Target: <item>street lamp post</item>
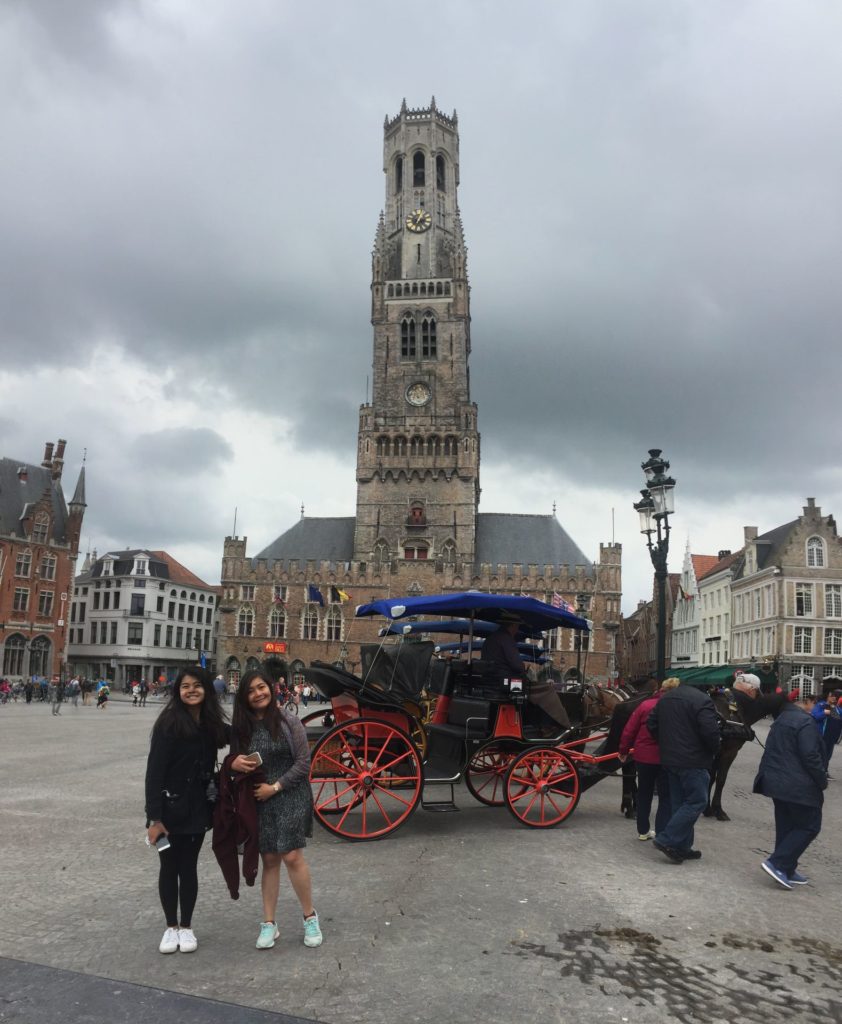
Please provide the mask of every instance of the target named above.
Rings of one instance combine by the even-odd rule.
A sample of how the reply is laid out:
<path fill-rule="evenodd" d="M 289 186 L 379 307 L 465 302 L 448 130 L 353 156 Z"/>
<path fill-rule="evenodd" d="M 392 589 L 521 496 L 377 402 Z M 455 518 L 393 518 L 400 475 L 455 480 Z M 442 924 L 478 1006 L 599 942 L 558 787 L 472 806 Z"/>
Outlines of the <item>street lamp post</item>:
<path fill-rule="evenodd" d="M 576 670 L 578 683 L 582 683 L 581 670 L 582 631 L 577 629 L 575 638 L 576 656 Z M 577 603 L 576 614 L 581 618 L 587 614 L 587 596 L 582 594 L 577 594 Z"/>
<path fill-rule="evenodd" d="M 669 517 L 674 511 L 674 489 L 676 481 L 667 475 L 671 463 L 662 458 L 661 449 L 650 449 L 649 454 L 650 458 L 641 464 L 648 485 L 641 491 L 641 500 L 633 505 L 639 516 L 641 533 L 646 536 L 647 546 L 654 569 L 658 595 L 657 638 L 657 660 L 656 673 L 659 683 L 664 680 L 666 672 L 666 583 L 668 575 L 667 565 L 670 533 Z"/>

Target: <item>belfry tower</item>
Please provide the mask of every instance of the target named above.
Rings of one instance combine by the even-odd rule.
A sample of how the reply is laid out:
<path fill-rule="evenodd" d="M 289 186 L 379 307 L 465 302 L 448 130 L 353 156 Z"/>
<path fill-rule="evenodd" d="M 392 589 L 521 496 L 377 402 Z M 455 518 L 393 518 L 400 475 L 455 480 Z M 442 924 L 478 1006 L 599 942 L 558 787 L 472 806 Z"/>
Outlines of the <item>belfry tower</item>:
<path fill-rule="evenodd" d="M 371 402 L 360 409 L 357 466 L 357 505 L 353 558 L 376 563 L 400 559 L 472 564 L 475 560 L 480 448 L 476 405 L 471 402 L 469 385 L 470 313 L 465 246 L 458 204 L 459 142 L 456 111 L 450 117 L 437 110 L 434 97 L 429 108 L 412 110 L 403 103 L 399 115 L 384 122 L 385 209 L 380 216 L 372 257 L 373 388 Z"/>

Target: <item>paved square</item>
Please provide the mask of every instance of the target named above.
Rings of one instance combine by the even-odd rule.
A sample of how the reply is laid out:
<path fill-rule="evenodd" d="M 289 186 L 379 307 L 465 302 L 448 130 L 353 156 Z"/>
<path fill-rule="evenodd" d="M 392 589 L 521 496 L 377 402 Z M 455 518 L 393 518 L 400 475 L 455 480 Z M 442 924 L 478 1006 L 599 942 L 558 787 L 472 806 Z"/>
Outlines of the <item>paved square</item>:
<path fill-rule="evenodd" d="M 157 710 L 113 701 L 105 712 L 66 705 L 57 719 L 44 704 L 0 706 L 0 862 L 3 866 L 0 956 L 339 1024 L 413 1022 L 633 1022 L 637 1024 L 795 1021 L 802 1024 L 842 1021 L 839 871 L 841 782 L 830 782 L 823 831 L 803 862 L 813 884 L 789 893 L 776 887 L 759 868 L 772 838 L 772 803 L 749 792 L 761 749 L 756 743 L 741 752 L 724 796 L 731 823 L 701 821 L 696 833 L 703 860 L 676 867 L 636 838 L 635 827 L 619 815 L 620 782 L 609 778 L 585 794 L 568 823 L 546 833 L 522 829 L 504 809 L 483 808 L 463 789 L 456 791 L 460 814 L 432 814 L 420 810 L 398 834 L 379 842 L 349 845 L 317 828 L 308 850 L 326 942 L 316 951 L 303 947 L 297 906 L 287 885 L 278 908 L 281 939 L 271 951 L 254 950 L 260 915 L 259 890 L 243 888 L 239 902 L 230 900 L 207 841 L 200 861 L 200 895 L 193 923 L 200 943 L 197 954 L 162 957 L 156 950 L 164 926 L 156 890 L 156 854 L 144 845 L 143 782 L 149 733 Z M 0 1020 L 27 1020 L 23 1010 L 0 1000 Z"/>

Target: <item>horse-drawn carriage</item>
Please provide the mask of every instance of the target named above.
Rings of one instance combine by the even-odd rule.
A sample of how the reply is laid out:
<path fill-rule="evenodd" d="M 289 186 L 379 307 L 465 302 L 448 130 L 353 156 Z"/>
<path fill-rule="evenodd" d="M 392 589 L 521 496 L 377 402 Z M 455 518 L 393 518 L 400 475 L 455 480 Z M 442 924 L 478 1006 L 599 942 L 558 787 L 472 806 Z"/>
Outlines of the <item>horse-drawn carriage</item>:
<path fill-rule="evenodd" d="M 488 806 L 504 805 L 523 826 L 546 829 L 562 822 L 574 811 L 583 790 L 619 768 L 617 755 L 619 735 L 628 713 L 611 715 L 611 705 L 621 706 L 609 691 L 592 695 L 589 716 L 585 691 L 561 694 L 575 727 L 548 736 L 538 717 L 540 711 L 528 703 L 529 679 L 502 675 L 498 668 L 470 657 L 479 622 L 493 623 L 515 614 L 521 623 L 522 640 L 558 628 L 590 629 L 588 621 L 530 598 L 469 592 L 435 597 L 386 600 L 358 607 L 357 616 L 383 615 L 391 621 L 426 615 L 463 616 L 469 656 L 466 661 L 436 657 L 432 642 L 404 642 L 402 631 L 395 646 L 365 645 L 361 679 L 334 665 L 316 663 L 307 670 L 308 681 L 331 701 L 332 727 L 317 729 L 312 749 L 311 780 L 316 818 L 329 832 L 349 840 L 372 840 L 391 834 L 407 821 L 420 804 L 430 810 L 454 809 L 453 788 L 462 779 L 474 797 Z M 450 800 L 425 800 L 426 787 L 450 787 Z M 417 623 L 415 628 L 436 633 L 436 621 Z"/>

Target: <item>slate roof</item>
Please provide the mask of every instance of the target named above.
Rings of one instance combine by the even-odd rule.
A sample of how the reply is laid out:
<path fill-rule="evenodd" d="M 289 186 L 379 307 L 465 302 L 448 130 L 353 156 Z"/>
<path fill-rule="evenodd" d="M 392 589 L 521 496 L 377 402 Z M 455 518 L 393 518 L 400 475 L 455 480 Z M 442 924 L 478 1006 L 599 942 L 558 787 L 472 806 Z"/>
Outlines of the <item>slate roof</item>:
<path fill-rule="evenodd" d="M 0 458 L 0 533 L 20 537 L 25 537 L 20 520 L 26 506 L 37 503 L 47 491 L 51 492 L 52 508 L 51 540 L 58 543 L 66 542 L 67 511 L 60 480 L 53 481 L 50 469 L 25 463 L 8 458 Z M 22 467 L 26 469 L 26 480 L 19 479 L 18 470 Z"/>
<path fill-rule="evenodd" d="M 506 514 L 486 513 L 477 516 L 476 565 L 487 564 L 504 568 L 514 565 L 568 565 L 572 572 L 577 565 L 584 565 L 588 574 L 593 574 L 593 564 L 569 536 L 553 515 Z M 304 517 L 257 554 L 256 558 L 287 563 L 313 561 L 345 562 L 353 560 L 355 517 Z"/>
<path fill-rule="evenodd" d="M 158 550 L 140 549 L 126 549 L 108 552 L 97 558 L 87 571 L 76 577 L 77 581 L 83 582 L 87 580 L 103 578 L 103 563 L 106 558 L 114 559 L 112 573 L 104 578 L 121 577 L 130 575 L 134 566 L 135 558 L 140 555 L 148 559 L 148 574 L 152 577 L 178 584 L 210 590 L 215 589 L 203 581 L 166 552 Z"/>
<path fill-rule="evenodd" d="M 561 526 L 554 515 L 480 513 L 477 517 L 476 552 L 476 563 L 506 566 L 521 564 L 525 567 L 531 564 L 544 565 L 568 565 L 571 571 L 578 565 L 586 566 L 588 574 L 593 574 L 593 564 Z"/>
<path fill-rule="evenodd" d="M 777 556 L 783 547 L 791 532 L 798 524 L 800 520 L 796 519 L 758 536 L 756 541 L 757 567 L 759 571 L 769 565 L 773 565 L 779 560 Z"/>
<path fill-rule="evenodd" d="M 258 554 L 255 559 L 286 562 L 295 561 L 303 562 L 307 560 L 345 562 L 352 560 L 354 548 L 355 517 L 303 517 Z"/>

